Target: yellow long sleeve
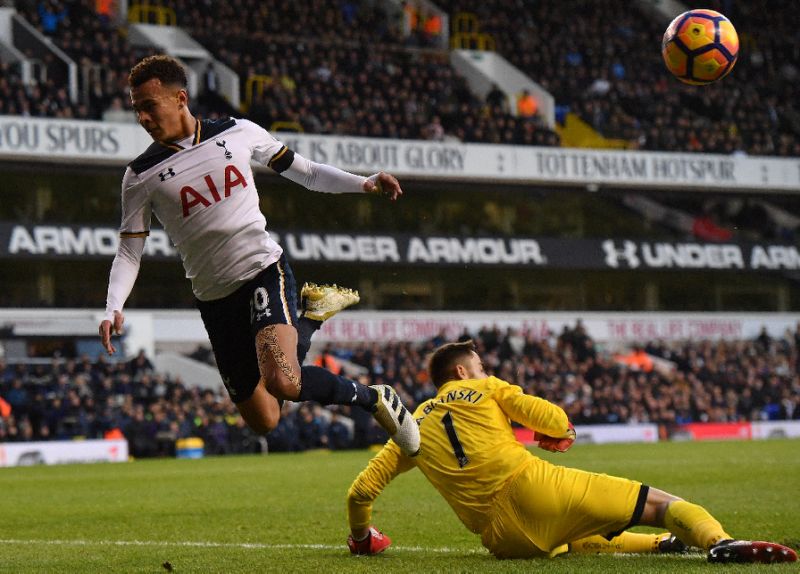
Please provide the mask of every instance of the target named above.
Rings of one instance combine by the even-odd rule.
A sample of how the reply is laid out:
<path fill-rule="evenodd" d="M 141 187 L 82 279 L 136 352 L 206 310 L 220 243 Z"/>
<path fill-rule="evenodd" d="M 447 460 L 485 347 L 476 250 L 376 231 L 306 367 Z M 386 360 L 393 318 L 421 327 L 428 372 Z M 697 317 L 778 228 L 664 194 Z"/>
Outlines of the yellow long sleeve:
<path fill-rule="evenodd" d="M 492 396 L 510 419 L 531 429 L 555 438 L 568 438 L 575 433 L 569 429 L 569 419 L 562 408 L 542 398 L 524 394 L 521 388 L 515 385 L 505 385 L 498 388 Z"/>
<path fill-rule="evenodd" d="M 404 455 L 393 441 L 389 441 L 377 455 L 370 461 L 368 465 L 357 477 L 348 490 L 347 501 L 348 519 L 351 529 L 363 529 L 371 524 L 372 505 L 374 501 L 387 485 L 398 475 L 414 467 L 413 461 Z"/>

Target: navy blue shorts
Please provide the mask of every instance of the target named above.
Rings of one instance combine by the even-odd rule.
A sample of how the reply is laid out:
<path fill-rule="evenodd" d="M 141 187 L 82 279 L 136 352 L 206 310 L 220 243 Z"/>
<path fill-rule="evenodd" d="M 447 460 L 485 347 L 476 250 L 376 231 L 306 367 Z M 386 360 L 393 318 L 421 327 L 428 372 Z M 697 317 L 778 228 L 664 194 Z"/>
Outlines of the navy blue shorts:
<path fill-rule="evenodd" d="M 213 349 L 220 374 L 232 400 L 237 403 L 250 399 L 260 379 L 260 374 L 254 337 L 264 326 L 275 324 L 297 325 L 297 291 L 294 277 L 285 256 L 281 255 L 279 261 L 271 265 L 230 295 L 213 301 L 196 301 Z"/>

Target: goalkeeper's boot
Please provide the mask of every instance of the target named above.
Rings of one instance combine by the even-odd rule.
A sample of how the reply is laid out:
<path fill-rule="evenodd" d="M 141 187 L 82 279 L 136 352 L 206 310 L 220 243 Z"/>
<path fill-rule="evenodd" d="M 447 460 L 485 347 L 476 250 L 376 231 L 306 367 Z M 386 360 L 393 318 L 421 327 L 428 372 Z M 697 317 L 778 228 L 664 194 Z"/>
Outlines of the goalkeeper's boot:
<path fill-rule="evenodd" d="M 368 535 L 362 540 L 356 541 L 351 534 L 348 538 L 347 543 L 350 550 L 351 554 L 358 555 L 374 555 L 382 552 L 388 548 L 391 544 L 391 539 L 370 525 Z"/>
<path fill-rule="evenodd" d="M 325 321 L 344 309 L 359 302 L 360 298 L 358 291 L 335 285 L 318 285 L 314 283 L 305 283 L 301 289 L 302 315 L 312 320 Z"/>
<path fill-rule="evenodd" d="M 722 540 L 710 548 L 707 557 L 709 562 L 716 563 L 772 563 L 797 561 L 797 553 L 791 548 L 775 543 L 760 541 L 730 540 Z"/>
<path fill-rule="evenodd" d="M 669 533 L 665 533 L 657 545 L 657 553 L 686 553 L 688 550 L 688 546 L 679 539 L 673 534 Z"/>
<path fill-rule="evenodd" d="M 419 427 L 413 416 L 402 403 L 394 389 L 387 385 L 373 385 L 369 387 L 378 392 L 378 398 L 373 415 L 375 419 L 407 456 L 414 456 L 419 453 L 420 443 Z"/>

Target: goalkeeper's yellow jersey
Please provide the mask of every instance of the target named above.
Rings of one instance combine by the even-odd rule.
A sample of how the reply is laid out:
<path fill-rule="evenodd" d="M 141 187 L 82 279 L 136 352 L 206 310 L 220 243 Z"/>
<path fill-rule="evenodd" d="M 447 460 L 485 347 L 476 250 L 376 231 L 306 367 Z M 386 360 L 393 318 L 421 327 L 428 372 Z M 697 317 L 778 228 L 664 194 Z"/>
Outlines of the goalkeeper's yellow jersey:
<path fill-rule="evenodd" d="M 451 506 L 461 521 L 473 532 L 481 532 L 486 523 L 494 496 L 513 475 L 535 457 L 515 437 L 509 420 L 553 437 L 568 437 L 571 433 L 567 416 L 561 408 L 543 399 L 525 394 L 521 388 L 494 377 L 479 379 L 451 381 L 440 387 L 438 394 L 418 407 L 414 415 L 420 426 L 421 450 L 415 458 L 406 457 L 391 440 L 359 475 L 348 492 L 348 511 L 351 528 L 362 528 L 370 524 L 372 502 L 395 476 L 417 466 Z"/>

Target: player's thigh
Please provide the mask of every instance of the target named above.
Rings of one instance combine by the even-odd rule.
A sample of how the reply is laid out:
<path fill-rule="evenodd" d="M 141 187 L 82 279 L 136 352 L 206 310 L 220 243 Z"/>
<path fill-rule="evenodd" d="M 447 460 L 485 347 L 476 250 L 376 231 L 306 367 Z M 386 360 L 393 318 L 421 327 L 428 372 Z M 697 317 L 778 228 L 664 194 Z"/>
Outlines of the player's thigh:
<path fill-rule="evenodd" d="M 200 301 L 196 302 L 207 332 L 222 380 L 232 400 L 237 404 L 248 400 L 252 395 L 260 380 L 260 372 L 250 324 L 250 300 L 247 292 L 242 288 L 222 299 L 206 302 Z"/>
<path fill-rule="evenodd" d="M 638 482 L 622 478 L 554 465 L 542 460 L 537 459 L 518 476 L 509 493 L 509 506 L 519 526 L 537 547 L 548 552 L 558 546 L 592 534 L 609 535 L 630 526 L 634 518 L 638 520 L 643 508 L 647 493 Z"/>
<path fill-rule="evenodd" d="M 266 268 L 229 295 L 221 299 L 206 302 L 200 301 L 196 302 L 211 342 L 218 368 L 232 400 L 237 404 L 249 400 L 262 378 L 262 374 L 255 342 L 256 335 L 264 326 L 276 324 L 285 326 L 290 325 L 289 335 L 277 334 L 280 347 L 289 364 L 296 363 L 296 333 L 293 326 L 297 321 L 296 313 L 297 301 L 296 284 L 291 268 L 283 254 L 279 260 Z M 294 345 L 290 341 L 293 333 Z M 261 404 L 260 400 L 253 404 Z"/>
<path fill-rule="evenodd" d="M 301 371 L 297 356 L 297 331 L 292 325 L 275 324 L 263 327 L 256 335 L 256 351 L 260 371 L 267 390 L 281 398 L 294 399 L 299 396 Z"/>
<path fill-rule="evenodd" d="M 251 312 L 251 327 L 260 373 L 268 391 L 279 398 L 293 400 L 299 396 L 300 382 L 300 368 L 297 358 L 297 332 L 295 326 L 297 322 L 296 308 L 297 304 L 296 284 L 291 269 L 283 254 L 279 261 L 268 267 L 249 285 Z"/>

